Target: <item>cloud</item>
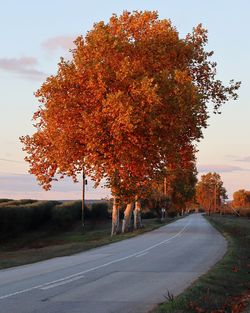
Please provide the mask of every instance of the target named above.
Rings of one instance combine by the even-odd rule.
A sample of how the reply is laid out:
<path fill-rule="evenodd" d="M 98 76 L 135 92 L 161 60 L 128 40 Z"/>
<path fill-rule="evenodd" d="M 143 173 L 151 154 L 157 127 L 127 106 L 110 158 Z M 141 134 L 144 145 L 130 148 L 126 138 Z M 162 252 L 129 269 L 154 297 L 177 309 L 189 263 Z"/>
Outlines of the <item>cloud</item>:
<path fill-rule="evenodd" d="M 249 169 L 245 169 L 237 166 L 229 165 L 207 164 L 209 165 L 198 165 L 198 171 L 202 173 L 211 172 L 225 173 L 227 172 L 244 171 L 249 171 Z"/>
<path fill-rule="evenodd" d="M 228 154 L 230 155 L 225 155 L 226 158 L 230 158 L 232 161 L 239 162 L 246 162 L 246 163 L 250 162 L 250 156 L 246 156 L 244 157 L 237 155 L 232 155 Z"/>
<path fill-rule="evenodd" d="M 225 156 L 225 157 L 231 159 L 235 159 L 237 156 L 236 155 L 228 154 L 226 155 Z"/>
<path fill-rule="evenodd" d="M 0 158 L 0 161 L 8 162 L 13 163 L 19 163 L 24 164 L 24 161 L 12 160 L 13 159 Z"/>
<path fill-rule="evenodd" d="M 37 58 L 33 57 L 21 57 L 19 58 L 0 58 L 0 69 L 11 72 L 16 73 L 28 79 L 35 80 L 42 80 L 46 78 L 48 74 L 41 71 L 36 68 L 38 64 Z M 52 53 L 59 49 L 68 51 L 75 46 L 73 42 L 77 36 L 56 36 L 58 37 L 53 37 L 46 40 L 42 43 L 42 47 L 51 54 Z"/>
<path fill-rule="evenodd" d="M 47 74 L 43 72 L 36 69 L 35 66 L 37 66 L 38 62 L 36 58 L 32 57 L 21 57 L 19 58 L 0 58 L 0 69 L 1 69 L 19 74 L 26 77 L 26 78 L 40 80 L 40 79 L 44 79 L 47 75 Z"/>
<path fill-rule="evenodd" d="M 250 156 L 247 156 L 239 159 L 235 159 L 235 161 L 240 162 L 250 162 Z"/>
<path fill-rule="evenodd" d="M 49 52 L 54 52 L 59 49 L 66 50 L 72 49 L 74 47 L 74 43 L 73 42 L 76 38 L 78 36 L 56 36 L 58 37 L 53 37 L 48 39 L 42 43 L 42 47 L 46 49 Z"/>
<path fill-rule="evenodd" d="M 44 191 L 41 186 L 39 186 L 34 176 L 27 174 L 11 174 L 7 175 L 3 173 L 0 173 L 0 198 L 12 198 L 17 199 L 26 198 L 50 200 L 79 199 L 81 198 L 81 183 L 73 183 L 71 178 L 67 178 L 54 182 L 50 191 Z M 105 188 L 101 188 L 93 189 L 93 182 L 89 180 L 86 189 L 86 199 L 100 199 L 110 195 L 109 189 Z"/>

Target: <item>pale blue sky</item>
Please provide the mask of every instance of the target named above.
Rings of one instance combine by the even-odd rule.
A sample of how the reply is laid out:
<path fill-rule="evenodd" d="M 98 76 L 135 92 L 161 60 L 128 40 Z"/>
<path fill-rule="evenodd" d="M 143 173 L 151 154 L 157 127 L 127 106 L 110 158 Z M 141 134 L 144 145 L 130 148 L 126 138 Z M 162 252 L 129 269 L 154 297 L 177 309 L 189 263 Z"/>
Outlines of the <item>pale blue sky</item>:
<path fill-rule="evenodd" d="M 153 1 L 94 0 L 90 1 L 64 0 L 43 1 L 21 0 L 12 0 L 6 1 L 0 0 L 0 102 L 0 197 L 27 198 L 27 197 L 47 199 L 80 198 L 80 184 L 73 184 L 69 181 L 59 183 L 48 193 L 42 191 L 33 178 L 27 176 L 27 166 L 23 163 L 8 162 L 3 159 L 22 161 L 24 156 L 22 152 L 18 136 L 33 132 L 31 120 L 32 115 L 39 105 L 33 95 L 47 75 L 55 73 L 60 56 L 69 57 L 68 49 L 73 38 L 79 34 L 84 34 L 92 27 L 93 23 L 102 20 L 106 21 L 114 13 L 119 14 L 124 10 L 158 10 L 160 18 L 169 18 L 177 28 L 182 37 L 200 22 L 208 30 L 209 42 L 208 49 L 215 51 L 214 60 L 218 62 L 218 78 L 227 83 L 231 78 L 242 81 L 242 86 L 239 92 L 239 100 L 225 104 L 220 115 L 211 117 L 209 128 L 204 131 L 204 138 L 198 146 L 199 151 L 197 155 L 199 172 L 216 171 L 220 173 L 230 196 L 232 192 L 240 188 L 250 189 L 250 107 L 249 102 L 250 80 L 249 76 L 250 62 L 250 42 L 249 38 L 250 28 L 250 1 L 246 0 L 231 1 L 227 0 L 211 0 L 203 1 L 197 0 Z M 100 198 L 108 193 L 101 188 L 94 192 L 90 185 L 87 191 L 87 198 Z"/>

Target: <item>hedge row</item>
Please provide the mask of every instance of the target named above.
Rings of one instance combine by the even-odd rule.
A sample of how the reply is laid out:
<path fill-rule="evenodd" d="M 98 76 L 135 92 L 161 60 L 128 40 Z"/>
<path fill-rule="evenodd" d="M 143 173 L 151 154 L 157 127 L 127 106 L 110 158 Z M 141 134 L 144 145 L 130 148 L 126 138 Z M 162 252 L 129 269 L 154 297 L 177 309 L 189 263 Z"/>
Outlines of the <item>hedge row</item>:
<path fill-rule="evenodd" d="M 81 201 L 76 201 L 61 203 L 54 201 L 37 201 L 26 199 L 28 200 L 23 200 L 4 202 L 0 202 L 0 235 L 11 234 L 18 234 L 25 231 L 33 230 L 42 225 L 49 222 L 56 228 L 66 228 L 72 226 L 77 221 L 81 221 L 82 205 Z M 108 202 L 97 202 L 87 206 L 85 204 L 84 215 L 84 219 L 93 221 L 100 220 L 105 220 L 111 217 L 108 208 Z M 157 211 L 152 209 L 142 213 L 142 218 L 152 218 L 158 216 Z M 168 215 L 172 217 L 176 215 L 176 212 L 168 212 Z"/>
<path fill-rule="evenodd" d="M 21 232 L 35 229 L 46 222 L 50 220 L 52 208 L 59 202 L 53 201 L 36 201 L 36 202 L 25 204 L 0 206 L 0 233 L 6 233 L 17 234 Z"/>
<path fill-rule="evenodd" d="M 76 220 L 81 220 L 82 210 L 82 201 L 74 201 L 72 202 L 66 202 L 62 204 L 57 205 L 53 208 L 51 213 L 52 217 L 52 221 L 54 225 L 60 228 L 63 227 L 67 227 L 73 224 Z M 84 218 L 88 220 L 104 220 L 109 218 L 108 208 L 108 204 L 105 202 L 100 202 L 98 203 L 94 203 L 89 207 L 85 205 L 84 212 Z"/>
<path fill-rule="evenodd" d="M 73 223 L 74 222 L 81 219 L 81 205 L 82 207 L 81 201 L 73 201 L 71 202 L 64 202 L 66 203 L 56 205 L 52 210 L 51 215 L 52 223 L 57 227 L 67 227 Z"/>
<path fill-rule="evenodd" d="M 0 207 L 5 206 L 17 206 L 29 204 L 34 203 L 39 201 L 35 200 L 29 199 L 16 200 L 4 199 L 0 199 L 4 201 L 0 201 Z"/>
<path fill-rule="evenodd" d="M 12 199 L 2 198 L 0 200 L 0 204 L 5 202 L 14 201 Z"/>
<path fill-rule="evenodd" d="M 66 202 L 62 204 L 56 201 L 33 201 L 24 200 L 20 201 L 11 201 L 12 205 L 7 202 L 0 204 L 0 235 L 6 235 L 18 234 L 25 231 L 33 230 L 42 225 L 49 222 L 57 228 L 65 228 L 74 224 L 74 222 L 81 220 L 81 214 L 82 206 L 81 201 Z M 85 219 L 99 220 L 109 218 L 108 208 L 108 204 L 104 202 L 102 203 L 93 203 L 91 207 L 85 207 L 84 215 Z"/>

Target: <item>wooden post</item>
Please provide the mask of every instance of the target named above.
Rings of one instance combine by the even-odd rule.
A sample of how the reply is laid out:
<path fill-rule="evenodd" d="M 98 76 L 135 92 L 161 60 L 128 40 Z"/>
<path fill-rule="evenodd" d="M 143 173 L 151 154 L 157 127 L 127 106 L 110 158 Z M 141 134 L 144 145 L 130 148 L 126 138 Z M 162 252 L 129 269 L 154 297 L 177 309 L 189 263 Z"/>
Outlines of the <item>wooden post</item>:
<path fill-rule="evenodd" d="M 215 182 L 214 191 L 214 213 L 217 213 L 217 187 Z"/>
<path fill-rule="evenodd" d="M 85 199 L 85 175 L 84 170 L 83 168 L 82 175 L 82 208 L 81 215 L 82 229 L 84 230 L 85 225 L 84 220 L 84 215 L 85 203 L 84 205 Z"/>

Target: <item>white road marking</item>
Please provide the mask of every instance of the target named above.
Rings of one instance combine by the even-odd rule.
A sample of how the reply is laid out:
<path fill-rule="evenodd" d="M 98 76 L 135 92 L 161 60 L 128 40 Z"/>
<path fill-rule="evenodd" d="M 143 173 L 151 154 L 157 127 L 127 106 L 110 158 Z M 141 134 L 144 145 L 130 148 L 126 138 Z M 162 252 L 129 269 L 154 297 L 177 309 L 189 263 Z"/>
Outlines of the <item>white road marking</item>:
<path fill-rule="evenodd" d="M 141 257 L 149 253 L 147 252 L 145 252 L 141 254 L 134 256 L 137 258 Z"/>
<path fill-rule="evenodd" d="M 82 276 L 77 276 L 67 280 L 63 280 L 63 281 L 57 283 L 51 284 L 47 286 L 40 288 L 41 290 L 45 290 L 57 287 L 63 285 L 67 284 L 74 281 L 78 280 L 84 277 L 84 275 L 80 275 Z"/>
<path fill-rule="evenodd" d="M 178 233 L 171 237 L 147 248 L 132 254 L 128 255 L 128 256 L 117 259 L 89 269 L 70 275 L 60 279 L 36 286 L 11 293 L 6 295 L 0 296 L 0 300 L 2 300 L 10 297 L 28 292 L 36 289 L 40 289 L 45 287 L 46 286 L 56 283 L 60 281 L 64 281 L 74 277 L 78 276 L 97 270 L 101 268 L 106 267 L 112 264 L 114 264 L 133 257 L 138 256 L 151 250 L 170 241 L 175 238 L 181 235 L 189 225 L 191 223 L 191 219 Z"/>

